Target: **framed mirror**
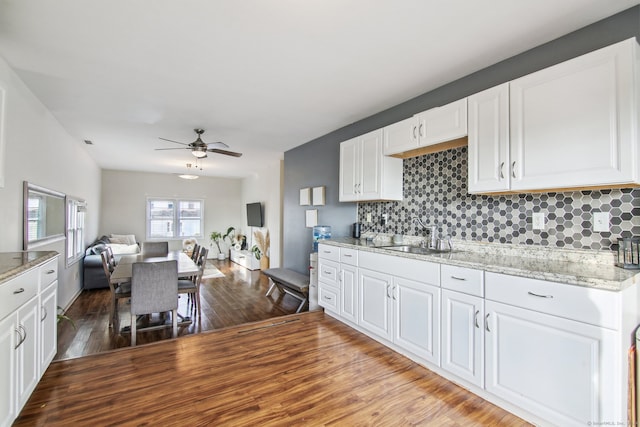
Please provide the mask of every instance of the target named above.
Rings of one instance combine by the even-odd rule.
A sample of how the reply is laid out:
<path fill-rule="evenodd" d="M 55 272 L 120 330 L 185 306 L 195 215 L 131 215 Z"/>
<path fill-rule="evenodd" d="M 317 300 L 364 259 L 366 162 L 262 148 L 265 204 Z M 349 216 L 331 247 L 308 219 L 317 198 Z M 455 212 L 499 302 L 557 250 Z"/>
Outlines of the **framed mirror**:
<path fill-rule="evenodd" d="M 23 190 L 23 249 L 27 250 L 65 238 L 65 195 L 61 193 L 24 181 Z"/>

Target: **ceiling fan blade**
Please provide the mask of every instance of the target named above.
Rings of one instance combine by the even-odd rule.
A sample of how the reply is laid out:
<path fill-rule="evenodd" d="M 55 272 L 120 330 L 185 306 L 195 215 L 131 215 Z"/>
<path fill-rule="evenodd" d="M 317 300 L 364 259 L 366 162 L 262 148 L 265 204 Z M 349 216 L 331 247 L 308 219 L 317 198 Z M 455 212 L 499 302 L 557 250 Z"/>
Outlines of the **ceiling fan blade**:
<path fill-rule="evenodd" d="M 170 150 L 187 149 L 191 149 L 188 147 L 182 147 L 178 148 L 159 148 L 155 149 L 155 151 Z"/>
<path fill-rule="evenodd" d="M 239 153 L 225 150 L 217 149 L 207 149 L 207 152 L 211 152 L 226 155 L 236 157 L 241 157 L 243 153 Z"/>
<path fill-rule="evenodd" d="M 207 148 L 211 149 L 222 148 L 229 148 L 229 146 L 223 142 L 219 141 L 220 142 L 207 143 Z"/>
<path fill-rule="evenodd" d="M 189 144 L 168 139 L 160 137 L 159 138 L 159 139 L 183 145 L 189 146 Z"/>

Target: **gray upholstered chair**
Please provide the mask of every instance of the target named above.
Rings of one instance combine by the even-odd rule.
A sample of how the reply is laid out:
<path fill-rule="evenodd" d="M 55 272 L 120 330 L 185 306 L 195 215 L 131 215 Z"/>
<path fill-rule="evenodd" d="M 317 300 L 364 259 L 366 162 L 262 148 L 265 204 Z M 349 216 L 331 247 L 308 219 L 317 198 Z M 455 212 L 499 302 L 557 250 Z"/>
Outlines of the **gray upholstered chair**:
<path fill-rule="evenodd" d="M 172 325 L 173 329 L 172 338 L 177 337 L 178 279 L 178 269 L 177 260 L 170 261 L 133 263 L 132 268 L 131 299 L 131 345 L 136 346 L 137 327 L 136 322 L 139 315 L 171 311 Z"/>
<path fill-rule="evenodd" d="M 150 242 L 146 241 L 142 243 L 142 256 L 152 257 L 156 256 L 159 257 L 166 256 L 169 251 L 168 246 L 168 242 L 164 241 L 165 242 Z"/>
<path fill-rule="evenodd" d="M 190 299 L 193 303 L 193 305 L 199 318 L 201 314 L 200 287 L 207 260 L 208 249 L 205 247 L 201 247 L 199 259 L 196 263 L 198 266 L 198 273 L 190 278 L 188 279 L 182 279 L 178 280 L 178 292 L 181 294 L 188 294 Z"/>
<path fill-rule="evenodd" d="M 102 260 L 103 268 L 108 282 L 111 293 L 109 327 L 113 326 L 115 318 L 117 314 L 117 307 L 120 299 L 129 299 L 131 296 L 131 284 L 130 282 L 115 284 L 111 283 L 111 274 L 115 266 L 115 259 L 113 258 L 113 254 L 109 255 L 109 251 L 106 250 L 100 253 Z"/>

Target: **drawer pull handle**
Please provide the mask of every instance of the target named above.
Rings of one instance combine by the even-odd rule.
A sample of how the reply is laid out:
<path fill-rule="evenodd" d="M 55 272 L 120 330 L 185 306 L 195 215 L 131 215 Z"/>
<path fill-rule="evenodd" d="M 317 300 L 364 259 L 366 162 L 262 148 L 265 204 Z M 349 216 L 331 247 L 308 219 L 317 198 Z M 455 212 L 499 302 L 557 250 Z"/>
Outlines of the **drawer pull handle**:
<path fill-rule="evenodd" d="M 13 294 L 19 294 L 24 292 L 26 290 L 23 288 L 19 288 L 19 289 L 14 291 Z"/>
<path fill-rule="evenodd" d="M 45 273 L 47 274 L 51 274 L 55 273 L 55 270 L 51 269 L 53 270 L 49 270 Z"/>
<path fill-rule="evenodd" d="M 332 300 L 332 297 L 325 296 L 324 299 L 330 301 Z"/>
<path fill-rule="evenodd" d="M 346 257 L 350 257 L 349 258 L 353 256 L 350 254 L 345 254 L 342 256 Z"/>
<path fill-rule="evenodd" d="M 480 328 L 478 322 L 478 320 L 479 310 L 476 310 L 474 318 L 475 326 L 476 328 Z"/>
<path fill-rule="evenodd" d="M 324 271 L 322 272 L 326 275 L 330 275 L 329 276 L 333 274 L 329 271 Z"/>
<path fill-rule="evenodd" d="M 327 254 L 331 254 L 333 252 L 326 250 L 324 250 L 323 253 Z"/>
<path fill-rule="evenodd" d="M 466 278 L 462 278 L 454 276 L 450 276 L 452 279 L 460 281 L 464 281 L 468 280 Z"/>
<path fill-rule="evenodd" d="M 528 291 L 528 293 L 529 295 L 541 298 L 553 298 L 553 295 L 542 295 L 534 293 L 530 291 Z"/>
<path fill-rule="evenodd" d="M 485 328 L 487 332 L 491 332 L 489 328 L 489 319 L 490 313 L 487 313 L 485 317 Z"/>

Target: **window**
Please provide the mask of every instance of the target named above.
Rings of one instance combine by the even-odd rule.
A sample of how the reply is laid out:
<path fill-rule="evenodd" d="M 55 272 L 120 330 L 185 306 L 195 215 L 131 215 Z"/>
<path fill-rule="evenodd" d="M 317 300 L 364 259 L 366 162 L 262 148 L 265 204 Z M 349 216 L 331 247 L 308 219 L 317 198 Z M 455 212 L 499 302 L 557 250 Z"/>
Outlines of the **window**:
<path fill-rule="evenodd" d="M 147 239 L 173 239 L 191 237 L 202 237 L 203 223 L 203 216 L 204 200 L 152 199 L 147 199 Z"/>
<path fill-rule="evenodd" d="M 67 197 L 66 206 L 67 204 L 67 216 L 66 220 L 67 226 L 67 248 L 66 246 L 67 266 L 82 258 L 84 254 L 85 215 L 86 213 L 86 202 L 78 199 Z"/>

